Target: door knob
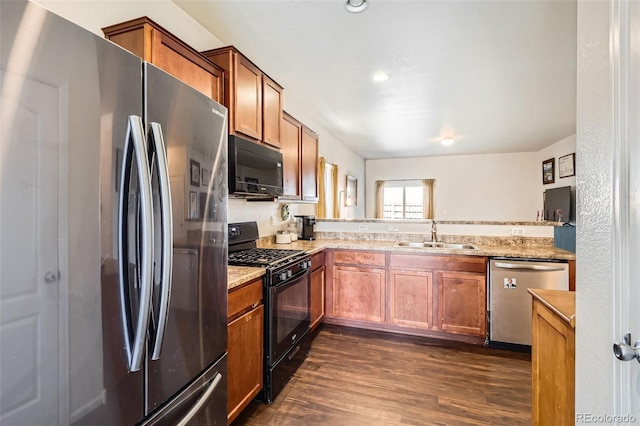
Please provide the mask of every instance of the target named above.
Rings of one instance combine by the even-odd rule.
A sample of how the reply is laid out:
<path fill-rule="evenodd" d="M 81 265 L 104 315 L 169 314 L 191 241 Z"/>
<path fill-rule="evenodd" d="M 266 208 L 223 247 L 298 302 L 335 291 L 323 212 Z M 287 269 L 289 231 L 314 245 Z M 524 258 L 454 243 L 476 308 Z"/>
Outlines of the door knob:
<path fill-rule="evenodd" d="M 633 346 L 630 345 L 631 337 L 630 333 L 624 336 L 623 342 L 614 342 L 613 347 L 614 355 L 620 360 L 625 361 L 629 361 L 635 359 L 640 363 L 640 341 L 636 341 Z"/>
<path fill-rule="evenodd" d="M 45 283 L 53 283 L 57 281 L 58 279 L 58 274 L 59 273 L 50 271 L 46 273 L 44 279 Z"/>

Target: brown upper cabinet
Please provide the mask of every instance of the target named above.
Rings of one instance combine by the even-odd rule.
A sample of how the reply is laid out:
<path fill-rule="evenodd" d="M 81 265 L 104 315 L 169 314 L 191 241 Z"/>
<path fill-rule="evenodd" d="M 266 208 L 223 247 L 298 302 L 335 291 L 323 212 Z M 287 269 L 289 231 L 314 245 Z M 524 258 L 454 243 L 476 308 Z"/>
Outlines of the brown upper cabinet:
<path fill-rule="evenodd" d="M 301 140 L 302 124 L 292 117 L 288 113 L 284 112 L 281 127 L 281 145 L 283 157 L 283 198 L 297 199 L 301 199 L 301 166 L 300 162 L 301 154 Z"/>
<path fill-rule="evenodd" d="M 281 138 L 283 158 L 283 185 L 284 189 L 282 198 L 310 201 L 318 201 L 318 192 L 317 188 L 318 176 L 317 168 L 318 160 L 318 136 L 310 129 L 284 111 L 281 128 Z"/>
<path fill-rule="evenodd" d="M 301 137 L 301 185 L 302 199 L 306 201 L 318 201 L 318 166 L 318 138 L 317 134 L 303 125 Z"/>
<path fill-rule="evenodd" d="M 255 140 L 260 141 L 281 149 L 281 123 L 283 115 L 283 88 L 262 72 L 258 67 L 232 46 L 228 46 L 203 52 L 204 56 L 225 70 L 226 78 L 224 104 L 229 110 L 229 133 L 243 135 Z"/>
<path fill-rule="evenodd" d="M 197 51 L 189 46 L 147 17 L 143 17 L 107 27 L 102 29 L 106 38 L 126 49 L 146 61 L 151 63 L 220 103 L 224 104 L 223 93 L 223 81 L 224 71 L 218 66 L 208 60 Z"/>

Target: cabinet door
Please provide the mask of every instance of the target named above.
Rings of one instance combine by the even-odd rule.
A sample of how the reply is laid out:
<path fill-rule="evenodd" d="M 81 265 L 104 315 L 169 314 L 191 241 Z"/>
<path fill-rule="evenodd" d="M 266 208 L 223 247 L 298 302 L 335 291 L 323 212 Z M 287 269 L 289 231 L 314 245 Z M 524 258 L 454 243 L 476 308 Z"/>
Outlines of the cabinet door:
<path fill-rule="evenodd" d="M 443 331 L 478 336 L 486 336 L 486 280 L 484 275 L 459 272 L 438 272 L 437 276 L 438 298 L 438 325 Z"/>
<path fill-rule="evenodd" d="M 236 59 L 235 92 L 235 131 L 258 140 L 262 139 L 262 74 L 258 68 L 254 66 L 251 62 L 239 54 L 234 53 Z"/>
<path fill-rule="evenodd" d="M 263 106 L 262 112 L 263 116 L 263 133 L 262 142 L 281 149 L 281 124 L 283 116 L 282 93 L 282 88 L 276 83 L 263 74 L 262 78 Z"/>
<path fill-rule="evenodd" d="M 228 389 L 227 418 L 229 423 L 247 406 L 263 387 L 263 335 L 264 305 L 260 305 L 228 324 Z"/>
<path fill-rule="evenodd" d="M 300 147 L 301 127 L 300 123 L 287 114 L 284 114 L 281 126 L 281 145 L 283 157 L 283 197 L 295 199 L 300 199 Z"/>
<path fill-rule="evenodd" d="M 311 329 L 314 329 L 321 323 L 325 316 L 325 267 L 323 266 L 312 272 L 310 277 L 311 293 L 311 302 L 310 306 L 311 314 Z"/>
<path fill-rule="evenodd" d="M 385 322 L 385 269 L 358 267 L 334 266 L 333 292 L 333 316 L 375 322 Z"/>
<path fill-rule="evenodd" d="M 389 305 L 389 323 L 415 328 L 432 329 L 432 314 L 431 310 L 432 300 L 432 272 L 423 271 L 414 271 L 390 270 Z"/>
<path fill-rule="evenodd" d="M 317 201 L 318 197 L 318 188 L 317 190 L 318 174 L 317 168 L 318 160 L 318 135 L 303 125 L 301 137 L 301 185 L 302 199 L 309 201 Z"/>

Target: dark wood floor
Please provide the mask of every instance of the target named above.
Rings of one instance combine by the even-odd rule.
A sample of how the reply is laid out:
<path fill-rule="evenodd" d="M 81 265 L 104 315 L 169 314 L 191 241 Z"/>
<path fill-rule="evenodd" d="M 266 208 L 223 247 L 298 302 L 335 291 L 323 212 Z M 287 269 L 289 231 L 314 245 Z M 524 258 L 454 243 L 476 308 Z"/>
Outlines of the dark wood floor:
<path fill-rule="evenodd" d="M 530 355 L 469 345 L 325 325 L 314 340 L 311 354 L 272 405 L 253 402 L 232 425 L 485 425 L 531 425 L 531 368 Z"/>

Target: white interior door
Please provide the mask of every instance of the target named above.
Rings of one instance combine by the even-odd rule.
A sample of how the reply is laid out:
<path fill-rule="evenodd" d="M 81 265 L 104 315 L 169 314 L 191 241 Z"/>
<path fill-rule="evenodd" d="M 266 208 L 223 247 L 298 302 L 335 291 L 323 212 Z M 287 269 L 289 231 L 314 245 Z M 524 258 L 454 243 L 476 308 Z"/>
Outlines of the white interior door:
<path fill-rule="evenodd" d="M 58 110 L 59 98 L 57 88 L 37 81 L 21 79 L 0 70 L 0 86 L 3 94 L 1 111 L 0 142 L 0 358 L 0 422 L 3 426 L 57 424 L 59 383 L 58 370 L 58 299 L 59 295 L 58 236 L 58 161 L 59 127 Z M 12 92 L 20 99 L 11 99 L 9 88 L 19 89 Z"/>
<path fill-rule="evenodd" d="M 614 57 L 620 71 L 617 75 L 619 80 L 614 98 L 622 106 L 616 112 L 615 124 L 620 129 L 617 150 L 615 176 L 620 197 L 617 203 L 619 210 L 616 215 L 618 225 L 615 230 L 615 256 L 618 262 L 615 280 L 615 316 L 614 321 L 617 341 L 626 333 L 631 333 L 631 344 L 640 339 L 640 246 L 640 123 L 637 119 L 640 109 L 640 4 L 632 1 L 615 4 L 613 33 L 620 39 L 614 51 Z M 635 418 L 619 423 L 635 423 L 640 421 L 640 364 L 633 362 L 616 362 L 614 379 L 616 386 L 614 398 L 616 405 L 615 411 L 619 415 Z"/>

